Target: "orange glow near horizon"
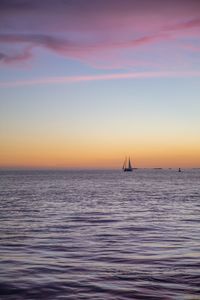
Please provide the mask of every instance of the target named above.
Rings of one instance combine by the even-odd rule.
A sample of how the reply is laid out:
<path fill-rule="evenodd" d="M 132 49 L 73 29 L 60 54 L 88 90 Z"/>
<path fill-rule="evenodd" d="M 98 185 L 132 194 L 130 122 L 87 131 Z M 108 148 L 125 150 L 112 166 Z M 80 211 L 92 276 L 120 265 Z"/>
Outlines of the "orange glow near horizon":
<path fill-rule="evenodd" d="M 142 168 L 145 167 L 149 168 L 154 167 L 179 167 L 179 166 L 188 168 L 193 167 L 200 167 L 200 144 L 196 145 L 191 143 L 186 145 L 168 144 L 155 144 L 141 143 L 136 146 L 130 143 L 124 149 L 124 142 L 122 143 L 114 141 L 113 143 L 108 143 L 108 141 L 96 141 L 95 143 L 72 141 L 68 143 L 64 143 L 60 141 L 42 141 L 34 142 L 30 140 L 26 144 L 18 141 L 18 143 L 11 141 L 3 144 L 0 151 L 0 167 L 3 168 L 82 168 L 121 168 L 124 157 L 130 155 L 134 167 Z"/>

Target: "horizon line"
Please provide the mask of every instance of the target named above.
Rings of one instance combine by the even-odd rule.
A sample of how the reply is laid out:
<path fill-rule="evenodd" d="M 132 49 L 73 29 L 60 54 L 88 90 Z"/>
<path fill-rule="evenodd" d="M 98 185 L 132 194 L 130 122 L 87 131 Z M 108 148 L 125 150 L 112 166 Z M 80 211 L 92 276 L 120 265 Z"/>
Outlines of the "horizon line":
<path fill-rule="evenodd" d="M 122 169 L 123 168 L 109 167 L 111 168 L 91 167 L 52 167 L 54 166 L 48 167 L 33 167 L 29 166 L 25 167 L 16 167 L 12 166 L 14 167 L 0 167 L 0 171 L 6 171 L 31 170 L 57 170 L 68 171 L 95 170 L 117 170 L 121 171 Z M 157 170 L 161 169 L 166 170 L 170 169 L 175 170 L 179 168 L 180 167 L 182 170 L 187 169 L 200 169 L 200 166 L 194 167 L 183 166 L 182 168 L 181 166 L 173 167 L 158 167 L 154 166 L 156 167 L 136 167 L 132 168 L 135 170 L 152 169 L 157 169 Z"/>

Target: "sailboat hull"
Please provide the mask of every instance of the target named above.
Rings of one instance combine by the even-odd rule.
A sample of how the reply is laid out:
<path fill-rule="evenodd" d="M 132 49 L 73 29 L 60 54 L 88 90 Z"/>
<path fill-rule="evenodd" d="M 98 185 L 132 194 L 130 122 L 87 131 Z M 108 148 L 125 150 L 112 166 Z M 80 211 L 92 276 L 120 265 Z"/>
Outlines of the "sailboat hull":
<path fill-rule="evenodd" d="M 124 172 L 132 172 L 133 169 L 131 168 L 124 168 Z"/>

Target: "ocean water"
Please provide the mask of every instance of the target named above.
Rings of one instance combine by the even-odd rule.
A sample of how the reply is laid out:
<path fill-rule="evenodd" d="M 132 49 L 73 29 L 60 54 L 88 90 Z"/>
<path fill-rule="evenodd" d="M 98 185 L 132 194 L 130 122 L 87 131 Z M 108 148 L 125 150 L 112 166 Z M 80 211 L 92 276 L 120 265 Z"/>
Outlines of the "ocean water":
<path fill-rule="evenodd" d="M 16 300 L 21 299 L 70 299 L 74 300 L 85 299 L 104 300 L 136 299 L 191 300 L 200 299 L 200 169 L 183 170 L 180 174 L 175 170 L 145 170 L 139 169 L 129 173 L 125 173 L 119 170 L 95 171 L 30 171 L 0 171 L 0 299 Z"/>

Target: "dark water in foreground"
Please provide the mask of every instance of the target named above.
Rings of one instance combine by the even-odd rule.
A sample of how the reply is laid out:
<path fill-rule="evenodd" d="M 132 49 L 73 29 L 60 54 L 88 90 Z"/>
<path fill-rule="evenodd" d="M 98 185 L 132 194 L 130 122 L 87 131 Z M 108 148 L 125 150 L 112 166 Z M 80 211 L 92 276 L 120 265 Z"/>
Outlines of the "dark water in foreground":
<path fill-rule="evenodd" d="M 0 257 L 1 261 L 0 270 L 0 299 L 76 299 L 154 299 L 181 299 L 200 299 L 200 170 L 189 170 L 179 173 L 175 170 L 136 170 L 131 173 L 124 173 L 120 171 L 0 171 Z"/>

